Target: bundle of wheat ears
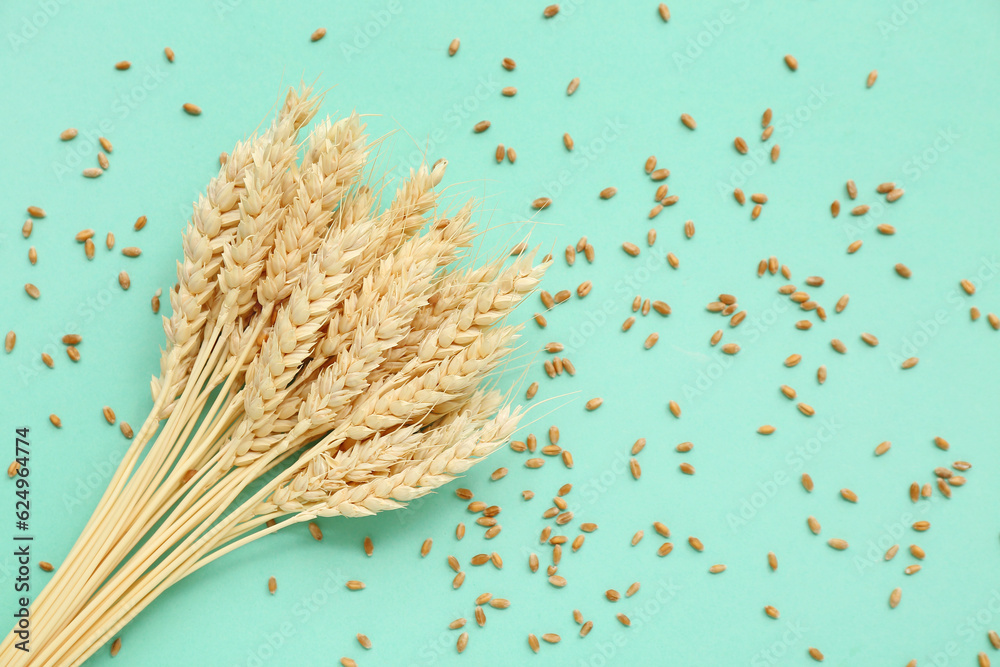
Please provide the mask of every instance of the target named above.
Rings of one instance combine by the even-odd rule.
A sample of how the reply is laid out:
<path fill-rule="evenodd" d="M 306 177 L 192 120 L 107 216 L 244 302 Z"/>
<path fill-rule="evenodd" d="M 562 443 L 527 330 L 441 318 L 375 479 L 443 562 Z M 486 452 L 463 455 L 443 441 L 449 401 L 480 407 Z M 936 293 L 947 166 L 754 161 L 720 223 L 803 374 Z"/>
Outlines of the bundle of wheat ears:
<path fill-rule="evenodd" d="M 183 238 L 183 261 L 179 263 L 159 376 L 152 381 L 153 407 L 78 541 L 31 609 L 31 652 L 18 651 L 15 631 L 0 646 L 0 665 L 57 667 L 80 664 L 171 585 L 231 550 L 288 526 L 319 517 L 359 517 L 397 508 L 453 479 L 507 440 L 521 416 L 486 379 L 510 351 L 519 329 L 503 319 L 538 284 L 547 264 L 533 265 L 533 252 L 474 265 L 459 262 L 475 236 L 469 203 L 445 217 L 433 190 L 443 178 L 445 162 L 412 172 L 386 207 L 365 181 L 369 143 L 357 116 L 319 122 L 301 143 L 298 136 L 317 111 L 320 100 L 308 89 L 290 90 L 275 120 L 264 133 L 238 144 L 197 203 Z"/>

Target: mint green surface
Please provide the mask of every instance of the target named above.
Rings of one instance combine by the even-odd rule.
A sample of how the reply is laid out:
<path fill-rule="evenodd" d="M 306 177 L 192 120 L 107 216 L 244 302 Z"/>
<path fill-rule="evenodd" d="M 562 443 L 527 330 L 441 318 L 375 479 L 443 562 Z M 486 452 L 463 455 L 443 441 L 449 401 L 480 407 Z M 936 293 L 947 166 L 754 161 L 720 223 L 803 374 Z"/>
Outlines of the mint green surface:
<path fill-rule="evenodd" d="M 0 464 L 13 457 L 13 428 L 31 426 L 34 554 L 59 566 L 128 444 L 100 415 L 104 404 L 138 427 L 149 409 L 148 380 L 156 371 L 163 331 L 148 302 L 156 288 L 169 289 L 190 204 L 217 169 L 216 157 L 259 125 L 288 86 L 305 79 L 328 91 L 322 113 L 365 113 L 384 169 L 447 157 L 449 200 L 481 197 L 484 253 L 531 237 L 557 256 L 543 286 L 553 292 L 593 280 L 592 294 L 555 308 L 544 331 L 530 323 L 503 382 L 542 385 L 526 423 L 544 445 L 548 425 L 557 424 L 576 461 L 572 471 L 553 458 L 539 471 L 523 468 L 524 455 L 503 449 L 456 484 L 501 507 L 502 534 L 488 542 L 451 487 L 404 510 L 371 518 L 322 520 L 326 538 L 317 544 L 301 526 L 238 550 L 176 586 L 126 628 L 116 665 L 333 665 L 346 655 L 365 665 L 808 665 L 807 647 L 820 647 L 829 665 L 973 665 L 980 650 L 999 660 L 986 631 L 1000 628 L 997 428 L 999 337 L 984 316 L 1000 309 L 1000 245 L 992 174 L 998 153 L 1000 5 L 984 1 L 819 2 L 673 2 L 668 25 L 656 15 L 656 3 L 568 2 L 554 20 L 541 19 L 544 2 L 85 2 L 40 0 L 0 3 L 0 117 L 4 124 L 0 173 L 0 329 L 19 334 L 14 354 L 0 356 Z M 549 499 L 568 481 L 574 520 L 563 532 L 573 539 L 581 521 L 600 525 L 577 554 L 566 548 L 559 571 L 570 583 L 557 590 L 526 566 L 530 551 L 549 564 L 551 548 L 538 543 Z M 910 504 L 906 488 L 959 458 L 975 465 L 953 497 Z M 824 324 L 777 293 L 781 276 L 755 277 L 758 260 L 774 254 L 829 314 Z M 0 481 L 0 612 L 13 611 L 12 486 Z M 667 182 L 681 202 L 648 221 L 655 188 L 641 168 L 650 153 L 673 172 Z M 579 373 L 548 380 L 537 349 L 560 340 Z M 635 294 L 669 302 L 672 315 L 642 317 L 628 334 L 619 330 Z M 737 330 L 703 308 L 721 292 L 734 293 L 749 317 Z M 79 173 L 95 161 L 98 134 L 114 142 L 109 172 L 92 182 Z M 561 250 L 585 234 L 597 250 L 596 262 L 566 267 Z M 486 627 L 473 622 L 474 598 L 485 590 L 513 602 L 509 610 L 486 609 Z M 756 222 L 730 195 L 734 186 L 770 197 Z M 638 437 L 647 437 L 640 482 L 627 473 L 628 451 Z M 89 263 L 72 235 L 84 227 L 97 229 L 97 257 Z M 136 260 L 102 248 L 107 231 L 144 251 Z M 31 203 L 49 212 L 26 242 L 19 231 Z M 448 622 L 464 615 L 471 640 L 460 657 Z M 906 187 L 903 199 L 889 206 L 873 190 L 883 180 Z M 707 343 L 717 328 L 744 349 L 732 358 Z M 68 361 L 58 337 L 82 332 L 81 362 Z M 461 590 L 453 591 L 446 555 L 456 555 L 469 576 Z M 532 655 L 526 636 L 559 633 L 563 642 Z M 790 384 L 817 414 L 807 419 L 777 389 Z M 468 565 L 474 553 L 501 553 L 504 570 Z M 674 553 L 660 559 L 657 519 L 673 531 Z M 760 115 L 774 108 L 775 136 L 762 150 Z M 912 542 L 926 549 L 922 572 L 906 577 Z M 623 591 L 635 580 L 643 586 L 636 596 L 611 604 L 603 591 Z M 493 160 L 499 142 L 517 149 L 517 164 Z M 573 608 L 595 623 L 588 638 L 579 638 Z M 832 304 L 845 292 L 852 296 L 846 312 L 835 315 Z M 528 204 L 545 194 L 555 203 L 538 214 Z M 741 157 L 731 143 L 745 136 L 753 153 Z M 57 134 L 72 125 L 82 136 L 63 144 Z M 824 544 L 832 536 L 851 542 L 845 553 Z M 677 121 L 683 111 L 699 121 L 693 133 Z M 804 471 L 816 481 L 811 496 L 797 482 Z M 963 277 L 979 285 L 972 298 L 957 287 Z M 43 292 L 36 303 L 21 288 L 28 280 Z M 518 312 L 524 320 L 541 307 L 535 297 Z M 637 259 L 620 251 L 625 240 L 643 248 Z M 205 109 L 197 119 L 180 111 L 186 101 Z M 859 202 L 874 205 L 865 218 L 848 214 Z M 810 514 L 823 523 L 819 538 L 805 527 Z M 129 292 L 116 285 L 122 268 L 133 277 Z M 872 350 L 858 338 L 866 330 L 882 341 Z M 856 506 L 838 497 L 843 486 L 859 494 Z M 858 201 L 847 200 L 844 181 L 858 183 Z M 602 395 L 604 406 L 589 414 L 582 403 Z M 902 586 L 902 604 L 890 611 L 889 593 Z M 877 460 L 871 452 L 884 439 L 894 447 Z M 895 275 L 897 261 L 913 269 L 910 281 Z M 881 555 L 894 542 L 902 548 L 890 564 Z M 365 591 L 347 592 L 347 579 L 365 580 Z M 361 631 L 375 644 L 368 652 L 353 639 Z M 499 483 L 488 477 L 500 465 L 512 471 Z M 596 194 L 611 184 L 620 192 L 607 202 Z M 687 547 L 689 534 L 704 541 L 703 554 Z M 681 258 L 677 271 L 663 263 L 668 250 Z M 641 344 L 655 330 L 661 341 L 649 352 Z M 671 398 L 684 409 L 679 421 L 666 410 Z M 787 52 L 799 58 L 794 74 L 781 61 Z M 790 370 L 782 362 L 793 351 L 804 361 Z M 809 274 L 826 278 L 822 288 L 805 287 Z M 435 545 L 425 560 L 417 552 L 428 536 Z M 778 427 L 770 438 L 755 434 L 764 422 Z M 830 370 L 823 387 L 814 378 L 820 363 Z M 933 447 L 937 434 L 951 441 L 951 452 Z M 106 647 L 86 664 L 110 664 Z M 916 519 L 932 522 L 928 533 L 909 529 Z M 376 543 L 371 559 L 361 549 L 366 534 Z M 688 218 L 698 227 L 691 241 L 681 231 Z M 834 337 L 847 343 L 846 356 L 829 348 Z M 561 146 L 564 131 L 576 139 L 572 154 Z M 644 240 L 651 225 L 660 233 L 653 249 Z M 766 567 L 768 550 L 779 556 L 777 573 Z M 582 80 L 573 98 L 564 93 L 573 76 Z M 486 134 L 471 133 L 482 118 L 493 122 Z M 43 350 L 55 356 L 55 370 L 40 364 Z M 881 222 L 896 226 L 894 237 L 875 232 Z M 505 55 L 518 61 L 513 73 L 499 67 Z M 828 206 L 836 197 L 844 211 L 832 220 Z M 697 467 L 695 477 L 678 472 L 682 460 Z M 463 542 L 453 536 L 459 520 L 469 527 Z M 329 32 L 318 44 L 308 38 L 320 25 Z M 455 58 L 445 52 L 453 37 L 462 38 Z M 799 318 L 815 321 L 810 332 L 793 328 Z M 908 356 L 921 357 L 916 369 L 899 369 Z M 141 233 L 131 229 L 139 214 L 150 219 Z M 695 443 L 688 455 L 673 451 L 682 440 Z M 64 420 L 58 432 L 46 419 L 54 411 Z M 768 603 L 781 611 L 780 621 L 763 615 Z M 781 144 L 777 165 L 762 151 Z M 865 242 L 858 254 L 844 252 L 855 238 Z M 628 542 L 638 528 L 647 534 L 636 548 Z M 36 587 L 49 576 L 32 567 Z"/>

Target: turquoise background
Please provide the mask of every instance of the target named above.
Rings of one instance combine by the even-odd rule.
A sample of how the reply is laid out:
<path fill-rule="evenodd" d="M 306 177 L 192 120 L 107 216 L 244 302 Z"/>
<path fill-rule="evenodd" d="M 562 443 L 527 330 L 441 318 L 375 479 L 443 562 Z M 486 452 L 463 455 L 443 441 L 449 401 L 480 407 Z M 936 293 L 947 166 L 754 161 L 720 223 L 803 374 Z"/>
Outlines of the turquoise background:
<path fill-rule="evenodd" d="M 527 233 L 558 256 L 543 286 L 553 292 L 593 280 L 592 294 L 555 308 L 544 331 L 530 323 L 504 381 L 542 384 L 522 435 L 557 424 L 577 463 L 570 471 L 553 458 L 540 471 L 522 468 L 523 455 L 504 449 L 459 482 L 502 510 L 503 533 L 488 543 L 450 487 L 408 509 L 368 519 L 326 519 L 322 544 L 297 527 L 240 550 L 176 586 L 126 628 L 116 665 L 332 665 L 346 655 L 365 665 L 806 665 L 813 645 L 834 665 L 971 665 L 988 646 L 987 629 L 1000 629 L 996 421 L 1000 340 L 984 316 L 1000 309 L 1000 248 L 992 173 L 1000 146 L 997 131 L 1000 5 L 981 1 L 817 2 L 672 2 L 668 25 L 656 15 L 656 3 L 566 2 L 556 19 L 542 20 L 543 2 L 88 2 L 39 0 L 0 4 L 0 112 L 5 160 L 0 161 L 0 329 L 19 334 L 14 354 L 0 355 L 2 458 L 13 458 L 13 428 L 32 427 L 34 555 L 60 565 L 128 442 L 100 416 L 105 403 L 137 427 L 149 411 L 148 379 L 157 369 L 162 328 L 148 307 L 155 288 L 169 289 L 190 204 L 217 170 L 216 156 L 260 125 L 287 87 L 303 79 L 329 89 L 322 113 L 361 112 L 381 144 L 379 165 L 392 169 L 448 157 L 447 196 L 482 198 L 483 246 L 502 249 Z M 528 552 L 551 559 L 538 540 L 549 498 L 567 481 L 575 520 L 601 526 L 558 569 L 570 584 L 558 591 L 527 567 Z M 807 332 L 792 327 L 803 316 L 775 291 L 785 280 L 754 274 L 758 260 L 773 254 L 790 267 L 796 286 L 809 274 L 827 278 L 824 287 L 807 289 L 831 314 Z M 953 498 L 910 504 L 906 488 L 959 458 L 975 464 Z M 858 182 L 860 203 L 877 204 L 876 184 L 891 179 L 907 189 L 902 200 L 853 219 L 843 186 L 848 177 Z M 681 202 L 648 221 L 655 188 L 641 168 L 650 153 L 671 170 L 669 189 Z M 102 248 L 90 263 L 72 235 L 88 226 L 144 251 L 136 260 Z M 560 340 L 579 374 L 546 379 L 537 349 Z M 749 318 L 735 330 L 703 307 L 721 292 L 736 293 Z M 671 317 L 649 316 L 621 333 L 634 294 L 671 303 Z M 772 106 L 780 161 L 758 160 L 760 115 Z M 472 620 L 475 597 L 485 591 L 512 601 L 480 630 Z M 97 134 L 115 143 L 109 172 L 92 182 L 79 173 L 95 163 Z M 597 261 L 566 267 L 560 253 L 583 234 L 595 245 Z M 757 221 L 730 196 L 736 186 L 770 196 Z M 13 558 L 0 555 L 0 611 L 12 611 Z M 0 539 L 9 540 L 13 489 L 0 482 Z M 74 329 L 84 336 L 78 365 L 67 359 L 58 338 Z M 626 472 L 629 447 L 645 436 L 641 482 Z M 47 210 L 28 242 L 19 235 L 26 205 Z M 777 390 L 791 384 L 817 412 L 808 420 Z M 744 350 L 731 358 L 707 344 L 717 327 Z M 676 549 L 657 558 L 656 519 L 672 528 Z M 504 570 L 467 565 L 472 555 L 496 550 L 504 557 Z M 450 620 L 469 618 L 467 651 L 458 657 Z M 535 657 L 525 641 L 528 632 L 563 635 Z M 904 577 L 911 542 L 927 550 L 921 573 Z M 453 592 L 447 554 L 458 556 L 469 577 Z M 611 604 L 602 593 L 641 582 L 638 595 Z M 517 164 L 494 162 L 498 141 L 517 149 Z M 572 609 L 594 621 L 594 632 L 580 640 Z M 731 146 L 735 135 L 745 136 L 754 152 L 742 157 Z M 901 606 L 890 611 L 887 596 L 896 585 L 904 589 Z M 545 194 L 555 203 L 538 214 L 528 204 Z M 831 536 L 851 542 L 845 553 L 825 546 Z M 82 136 L 63 144 L 57 134 L 72 125 Z M 198 119 L 180 112 L 185 101 L 203 106 Z M 972 298 L 957 287 L 963 277 L 980 286 Z M 133 277 L 128 293 L 116 286 L 121 268 Z M 21 287 L 29 279 L 43 294 L 32 302 Z M 858 492 L 857 506 L 839 499 L 842 486 Z M 840 316 L 831 306 L 845 292 L 852 302 Z M 803 471 L 816 481 L 811 496 L 797 482 Z M 872 350 L 857 338 L 865 330 L 882 341 Z M 819 538 L 805 528 L 810 514 L 823 523 Z M 625 240 L 643 248 L 637 259 L 620 251 Z M 683 111 L 698 119 L 693 133 L 678 122 Z M 894 448 L 877 460 L 871 450 L 884 439 Z M 593 395 L 605 398 L 596 413 L 581 407 Z M 902 549 L 889 564 L 880 555 L 894 542 Z M 898 261 L 914 270 L 909 281 L 892 271 Z M 662 337 L 650 352 L 641 343 L 652 330 Z M 681 258 L 678 271 L 662 263 L 668 250 Z M 690 534 L 705 542 L 704 554 L 684 544 Z M 365 591 L 347 592 L 346 579 L 365 580 Z M 848 344 L 846 356 L 829 349 L 834 336 Z M 365 652 L 353 638 L 360 631 L 375 643 Z M 533 297 L 520 312 L 525 320 L 541 306 Z M 793 351 L 804 357 L 796 369 L 781 364 Z M 754 432 L 764 422 L 779 429 L 767 439 Z M 470 526 L 463 542 L 453 538 L 458 520 Z M 837 197 L 845 211 L 831 220 L 828 204 Z M 894 237 L 874 232 L 882 221 L 898 228 Z M 672 398 L 684 409 L 678 421 L 665 408 Z M 799 58 L 795 74 L 781 62 L 787 52 Z M 933 447 L 937 434 L 953 443 L 949 453 Z M 501 482 L 488 480 L 499 465 L 512 470 Z M 916 355 L 921 364 L 902 372 L 900 359 Z M 38 360 L 46 349 L 57 359 L 52 371 Z M 596 195 L 611 184 L 620 190 L 609 202 Z M 908 528 L 921 518 L 933 524 L 926 534 Z M 650 225 L 660 233 L 652 250 L 644 242 Z M 428 536 L 435 544 L 426 560 L 417 551 Z M 814 378 L 820 363 L 830 370 L 822 388 Z M 367 534 L 376 544 L 371 559 L 360 548 Z M 698 226 L 693 240 L 681 234 L 688 218 Z M 777 552 L 780 568 L 769 572 L 766 552 Z M 482 118 L 493 122 L 484 135 L 470 130 Z M 455 58 L 445 52 L 454 36 L 463 42 Z M 561 146 L 564 131 L 576 139 L 572 154 Z M 695 477 L 677 471 L 682 460 L 698 468 Z M 505 55 L 518 61 L 513 73 L 499 67 Z M 572 98 L 564 88 L 577 75 L 582 83 Z M 767 603 L 781 610 L 780 621 L 763 615 Z M 150 218 L 144 231 L 131 231 L 139 214 Z M 844 251 L 855 238 L 865 243 L 855 256 Z M 60 432 L 46 421 L 53 411 L 63 418 Z M 329 30 L 322 42 L 308 40 L 320 25 Z M 688 455 L 672 449 L 683 440 L 695 443 Z M 27 263 L 28 246 L 38 247 L 38 265 Z M 647 538 L 634 548 L 628 540 L 640 528 Z M 881 73 L 873 89 L 864 87 L 870 70 Z M 107 664 L 106 647 L 87 664 Z"/>

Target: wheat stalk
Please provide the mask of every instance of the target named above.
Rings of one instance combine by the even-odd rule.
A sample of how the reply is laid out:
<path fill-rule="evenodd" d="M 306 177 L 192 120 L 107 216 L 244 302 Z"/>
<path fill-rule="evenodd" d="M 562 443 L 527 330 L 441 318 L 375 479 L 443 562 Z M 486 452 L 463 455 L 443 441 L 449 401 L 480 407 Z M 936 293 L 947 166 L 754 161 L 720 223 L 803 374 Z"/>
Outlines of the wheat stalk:
<path fill-rule="evenodd" d="M 253 163 L 253 155 L 260 155 L 270 144 L 280 145 L 280 149 L 270 153 L 286 163 L 294 159 L 294 140 L 297 133 L 314 115 L 319 100 L 309 95 L 309 88 L 300 94 L 290 90 L 281 112 L 268 131 L 262 137 L 237 145 L 232 157 L 209 186 L 207 196 L 199 199 L 184 238 L 184 262 L 178 265 L 178 285 L 171 293 L 173 316 L 163 322 L 168 345 L 161 357 L 161 376 L 152 382 L 154 409 L 139 431 L 83 534 L 67 558 L 68 566 L 60 569 L 50 590 L 56 590 L 56 581 L 67 577 L 83 581 L 90 563 L 80 553 L 90 545 L 107 542 L 111 523 L 107 521 L 100 525 L 112 497 L 126 498 L 135 489 L 151 486 L 143 472 L 154 469 L 153 460 L 136 472 L 136 466 L 143 449 L 161 420 L 169 417 L 199 360 L 207 356 L 208 346 L 201 344 L 219 302 L 216 294 L 222 253 L 233 236 L 231 230 L 239 215 L 237 208 L 246 195 L 243 179 Z M 44 639 L 47 619 L 43 617 L 34 625 L 35 638 Z M 39 607 L 45 602 L 48 592 L 44 591 L 35 602 Z"/>
<path fill-rule="evenodd" d="M 319 516 L 362 516 L 396 508 L 441 486 L 499 447 L 515 429 L 521 414 L 505 406 L 506 396 L 483 386 L 513 348 L 519 327 L 503 324 L 515 306 L 536 287 L 548 264 L 533 265 L 533 253 L 459 270 L 463 251 L 475 239 L 471 202 L 448 215 L 434 190 L 444 176 L 446 162 L 413 170 L 385 208 L 365 181 L 369 146 L 358 116 L 320 121 L 299 145 L 299 134 L 316 113 L 320 101 L 308 88 L 289 92 L 272 125 L 261 135 L 239 143 L 196 204 L 183 238 L 183 260 L 179 263 L 159 375 L 150 383 L 155 404 L 80 539 L 32 609 L 35 649 L 28 655 L 14 649 L 12 634 L 0 646 L 2 665 L 77 666 L 171 585 L 234 549 L 279 530 Z"/>

